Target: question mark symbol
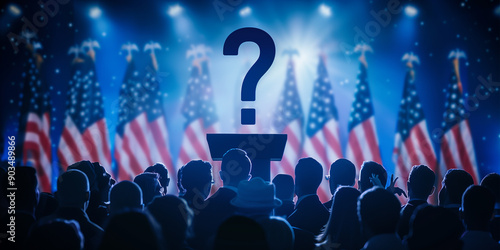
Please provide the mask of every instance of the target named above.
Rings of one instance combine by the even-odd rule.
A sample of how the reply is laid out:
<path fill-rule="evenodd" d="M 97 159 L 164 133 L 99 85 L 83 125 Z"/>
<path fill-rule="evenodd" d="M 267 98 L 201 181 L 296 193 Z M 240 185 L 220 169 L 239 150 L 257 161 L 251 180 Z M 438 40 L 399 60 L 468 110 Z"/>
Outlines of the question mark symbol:
<path fill-rule="evenodd" d="M 268 70 L 274 61 L 276 50 L 274 41 L 268 33 L 260 29 L 251 27 L 246 27 L 234 31 L 226 38 L 223 49 L 223 55 L 238 55 L 238 50 L 241 44 L 245 42 L 254 42 L 259 46 L 260 52 L 259 57 L 246 74 L 242 84 L 241 93 L 241 101 L 255 101 L 256 97 L 256 87 L 259 80 Z M 255 108 L 241 108 L 241 125 L 254 125 L 256 119 Z"/>

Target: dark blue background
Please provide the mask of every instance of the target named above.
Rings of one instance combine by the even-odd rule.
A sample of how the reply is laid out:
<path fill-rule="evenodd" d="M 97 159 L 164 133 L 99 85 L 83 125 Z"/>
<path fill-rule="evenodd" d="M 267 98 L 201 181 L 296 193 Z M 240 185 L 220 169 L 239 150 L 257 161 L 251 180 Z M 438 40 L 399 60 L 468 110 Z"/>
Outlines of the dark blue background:
<path fill-rule="evenodd" d="M 39 29 L 38 37 L 44 47 L 44 71 L 51 90 L 54 109 L 52 125 L 53 163 L 58 162 L 55 153 L 63 124 L 65 96 L 72 56 L 67 55 L 68 47 L 89 38 L 97 39 L 101 45 L 96 58 L 97 75 L 103 89 L 106 115 L 112 144 L 117 123 L 119 87 L 126 68 L 125 53 L 120 52 L 121 45 L 129 41 L 137 44 L 141 50 L 146 42 L 152 40 L 160 43 L 164 49 L 157 53 L 162 81 L 161 87 L 165 94 L 164 107 L 168 114 L 167 120 L 172 154 L 176 160 L 182 137 L 183 123 L 180 107 L 187 83 L 191 60 L 186 58 L 186 51 L 193 45 L 202 43 L 211 47 L 211 74 L 222 131 L 231 132 L 239 121 L 234 111 L 240 108 L 239 93 L 242 78 L 258 55 L 257 45 L 247 44 L 242 45 L 239 57 L 231 58 L 222 56 L 222 47 L 225 39 L 233 30 L 250 25 L 265 30 L 276 40 L 277 56 L 273 65 L 258 84 L 256 103 L 258 121 L 265 132 L 272 132 L 269 126 L 274 108 L 285 79 L 286 58 L 281 51 L 290 48 L 298 48 L 300 56 L 296 58 L 297 80 L 304 110 L 308 108 L 320 50 L 328 55 L 328 68 L 339 114 L 342 148 L 346 149 L 347 123 L 353 98 L 358 66 L 357 55 L 345 56 L 341 43 L 354 46 L 355 28 L 365 29 L 368 23 L 375 20 L 370 11 L 379 12 L 387 6 L 387 1 L 243 1 L 219 18 L 212 1 L 183 1 L 178 4 L 184 9 L 178 17 L 170 17 L 166 12 L 173 2 L 155 1 L 90 1 L 72 0 L 61 6 L 58 13 L 49 19 L 47 25 Z M 430 132 L 440 127 L 444 110 L 445 92 L 452 70 L 451 61 L 447 58 L 450 51 L 457 48 L 465 51 L 468 57 L 460 62 L 464 92 L 473 94 L 479 84 L 478 77 L 492 75 L 493 81 L 500 81 L 500 21 L 498 1 L 401 1 L 400 6 L 412 5 L 418 9 L 418 16 L 411 18 L 402 13 L 391 15 L 391 19 L 370 42 L 375 53 L 367 54 L 369 83 L 374 101 L 375 118 L 383 163 L 390 173 L 395 168 L 391 159 L 397 115 L 404 79 L 405 67 L 401 60 L 402 54 L 412 51 L 420 57 L 421 65 L 416 66 L 416 83 Z M 1 45 L 1 125 L 2 140 L 16 134 L 18 106 L 23 57 L 15 54 L 6 36 L 9 32 L 20 33 L 22 15 L 30 19 L 40 8 L 35 2 L 28 4 L 18 1 L 22 14 L 16 18 L 10 14 L 6 3 L 2 4 L 0 19 Z M 481 177 L 492 171 L 500 172 L 500 93 L 496 92 L 484 101 L 480 101 L 478 109 L 470 113 L 470 122 L 476 155 Z M 317 9 L 323 3 L 331 7 L 332 17 L 323 17 Z M 89 9 L 96 6 L 102 10 L 102 16 L 96 20 L 89 17 Z M 238 12 L 248 5 L 252 10 L 250 16 L 242 17 Z M 135 53 L 140 65 L 145 65 L 146 53 Z M 434 143 L 437 154 L 440 144 Z"/>

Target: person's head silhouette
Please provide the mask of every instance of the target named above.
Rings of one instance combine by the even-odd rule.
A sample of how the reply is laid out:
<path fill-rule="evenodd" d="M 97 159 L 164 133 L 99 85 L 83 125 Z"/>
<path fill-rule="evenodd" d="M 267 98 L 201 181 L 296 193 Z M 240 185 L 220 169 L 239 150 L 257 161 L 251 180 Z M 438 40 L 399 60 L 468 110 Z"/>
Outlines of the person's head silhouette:
<path fill-rule="evenodd" d="M 276 216 L 271 216 L 271 217 L 260 220 L 258 222 L 261 226 L 265 232 L 269 249 L 278 250 L 283 249 L 281 250 L 293 249 L 294 243 L 295 238 L 293 230 L 291 226 L 284 218 Z"/>
<path fill-rule="evenodd" d="M 143 201 L 141 188 L 135 183 L 128 181 L 121 181 L 115 185 L 111 188 L 109 196 L 110 202 L 110 212 L 112 215 L 117 213 L 123 210 L 128 210 L 132 209 L 143 210 Z"/>
<path fill-rule="evenodd" d="M 170 182 L 169 174 L 168 170 L 164 164 L 159 162 L 147 168 L 144 172 L 153 173 L 157 173 L 159 176 L 159 181 L 163 189 L 163 193 L 161 194 L 165 195 L 167 192 L 167 188 Z"/>
<path fill-rule="evenodd" d="M 239 249 L 246 250 L 260 249 L 264 250 L 269 249 L 266 240 L 265 230 L 256 222 L 250 218 L 242 216 L 234 215 L 222 223 L 216 234 L 213 250 Z"/>
<path fill-rule="evenodd" d="M 401 204 L 397 198 L 393 194 L 381 187 L 373 187 L 363 192 L 359 199 L 357 207 L 358 215 L 363 232 L 368 238 L 382 234 L 395 234 L 399 220 Z"/>
<path fill-rule="evenodd" d="M 413 166 L 409 175 L 408 182 L 407 181 L 408 193 L 411 200 L 413 198 L 418 199 L 427 200 L 428 196 L 432 194 L 434 191 L 435 173 L 428 167 L 424 165 L 417 165 Z"/>
<path fill-rule="evenodd" d="M 311 194 L 316 194 L 318 188 L 322 180 L 323 176 L 323 168 L 319 162 L 312 158 L 308 157 L 309 158 L 303 158 L 299 160 L 295 168 L 295 192 L 299 198 L 303 196 Z"/>
<path fill-rule="evenodd" d="M 138 184 L 141 189 L 143 196 L 143 203 L 147 205 L 148 204 L 152 201 L 154 197 L 158 196 L 162 196 L 163 190 L 160 183 L 159 182 L 158 174 L 154 173 L 143 173 L 141 174 L 140 174 L 134 178 L 134 183 Z"/>
<path fill-rule="evenodd" d="M 356 188 L 348 186 L 339 186 L 334 194 L 330 216 L 329 220 L 322 235 L 318 237 L 319 241 L 323 242 L 327 240 L 331 243 L 340 244 L 341 248 L 353 249 L 360 248 L 362 244 L 360 226 L 357 214 L 357 203 L 358 199 L 361 194 Z"/>
<path fill-rule="evenodd" d="M 83 209 L 85 211 L 87 208 L 90 196 L 89 183 L 86 175 L 81 171 L 76 169 L 72 169 L 67 171 L 58 177 L 57 184 L 57 190 L 55 195 L 59 203 L 59 207 L 74 207 Z"/>
<path fill-rule="evenodd" d="M 108 222 L 103 235 L 99 249 L 132 249 L 136 250 L 143 249 L 159 250 L 164 249 L 164 244 L 160 235 L 161 229 L 154 219 L 148 214 L 144 212 L 135 210 L 125 211 L 112 216 Z"/>
<path fill-rule="evenodd" d="M 36 207 L 39 201 L 39 197 L 38 182 L 35 168 L 26 166 L 19 166 L 15 168 L 15 185 L 17 189 L 15 193 L 16 193 L 16 211 L 23 211 L 30 214 L 34 215 Z M 5 179 L 4 190 L 6 190 L 8 181 Z"/>
<path fill-rule="evenodd" d="M 285 174 L 278 174 L 273 178 L 272 182 L 275 186 L 276 192 L 276 197 L 283 201 L 292 201 L 294 197 L 294 181 L 292 176 Z"/>
<path fill-rule="evenodd" d="M 387 172 L 385 168 L 381 165 L 380 164 L 373 161 L 364 161 L 361 167 L 358 185 L 361 193 L 373 187 L 374 185 L 372 181 L 371 182 L 371 178 L 376 177 L 379 179 L 383 187 L 385 187 L 387 180 Z"/>
<path fill-rule="evenodd" d="M 211 188 L 213 180 L 212 177 L 212 167 L 210 163 L 205 161 L 197 160 L 193 160 L 188 163 L 182 167 L 182 171 L 180 176 L 181 186 L 185 189 L 185 193 L 180 197 L 184 198 L 190 207 L 194 209 L 194 206 L 197 206 L 203 203 L 210 193 Z"/>
<path fill-rule="evenodd" d="M 181 249 L 187 237 L 191 236 L 191 226 L 194 214 L 187 204 L 185 200 L 172 195 L 167 195 L 162 197 L 155 197 L 151 203 L 147 207 L 147 209 L 159 224 L 162 228 L 163 237 L 167 246 L 167 249 Z"/>
<path fill-rule="evenodd" d="M 497 206 L 499 210 L 500 208 L 500 175 L 497 173 L 490 173 L 484 177 L 481 182 L 481 186 L 488 188 L 494 195 L 495 197 L 495 201 L 498 205 Z"/>
<path fill-rule="evenodd" d="M 463 195 L 461 209 L 462 217 L 467 231 L 475 230 L 478 231 L 488 231 L 488 226 L 491 219 L 493 215 L 495 203 L 495 199 L 493 193 L 488 189 L 484 187 L 472 185 L 467 188 Z"/>
<path fill-rule="evenodd" d="M 456 205 L 461 205 L 462 200 L 462 196 L 465 191 L 469 186 L 474 184 L 472 176 L 467 172 L 463 170 L 459 169 L 451 169 L 446 172 L 442 182 L 442 187 L 439 194 L 439 203 L 441 206 Z"/>
<path fill-rule="evenodd" d="M 334 194 L 338 186 L 354 186 L 355 182 L 356 174 L 356 169 L 353 163 L 346 159 L 339 159 L 331 164 L 329 174 L 329 185 L 332 196 Z"/>
<path fill-rule="evenodd" d="M 236 188 L 241 180 L 248 180 L 251 176 L 250 174 L 252 166 L 251 162 L 247 155 L 246 151 L 236 148 L 234 148 L 227 151 L 223 156 L 221 166 L 221 170 L 219 173 L 224 186 L 231 186 Z"/>
<path fill-rule="evenodd" d="M 455 250 L 462 250 L 462 243 L 460 239 L 463 231 L 463 226 L 458 217 L 451 211 L 445 208 L 428 205 L 423 205 L 418 207 L 417 207 L 410 221 L 410 230 L 409 235 L 404 239 L 409 250 L 440 250 L 444 249 Z"/>
<path fill-rule="evenodd" d="M 93 162 L 92 164 L 94 168 L 94 171 L 96 175 L 96 180 L 98 188 L 100 195 L 100 202 L 103 203 L 105 202 L 109 202 L 109 191 L 110 189 L 115 183 L 116 182 L 111 176 L 99 162 Z"/>
<path fill-rule="evenodd" d="M 50 249 L 57 250 L 78 250 L 83 249 L 84 245 L 83 235 L 82 235 L 78 221 L 72 220 L 54 219 L 35 226 L 32 229 L 27 242 L 27 249 L 38 250 Z"/>

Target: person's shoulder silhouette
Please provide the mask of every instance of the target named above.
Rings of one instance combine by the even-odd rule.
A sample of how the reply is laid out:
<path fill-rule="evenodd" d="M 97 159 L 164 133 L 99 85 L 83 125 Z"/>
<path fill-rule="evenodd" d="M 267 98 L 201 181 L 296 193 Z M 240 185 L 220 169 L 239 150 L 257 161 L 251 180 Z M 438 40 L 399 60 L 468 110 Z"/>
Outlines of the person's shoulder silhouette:
<path fill-rule="evenodd" d="M 31 229 L 31 232 L 26 245 L 27 249 L 36 250 L 43 250 L 47 249 L 56 250 L 84 250 L 84 242 L 82 232 L 81 234 L 79 223 L 74 220 L 68 220 L 56 219 L 36 226 Z"/>
<path fill-rule="evenodd" d="M 401 206 L 399 200 L 390 192 L 380 187 L 375 186 L 362 193 L 359 199 L 357 209 L 362 231 L 366 239 L 368 239 L 363 249 L 369 250 L 372 249 L 404 249 L 400 238 L 397 236 L 396 231 L 399 219 Z"/>
<path fill-rule="evenodd" d="M 45 217 L 46 220 L 57 218 L 68 220 L 74 220 L 79 223 L 84 240 L 85 249 L 97 249 L 98 245 L 103 233 L 103 229 L 88 218 L 86 211 L 90 194 L 89 183 L 86 175 L 81 170 L 73 169 L 65 172 L 57 179 L 57 189 L 55 195 L 59 203 L 59 208 L 53 215 Z"/>
<path fill-rule="evenodd" d="M 204 206 L 200 206 L 199 212 L 196 216 L 194 223 L 194 229 L 196 237 L 193 240 L 192 245 L 203 246 L 214 234 L 221 223 L 236 212 L 236 208 L 230 203 L 232 199 L 236 197 L 238 184 L 242 181 L 250 179 L 251 162 L 244 150 L 235 148 L 227 151 L 223 156 L 219 175 L 224 185 L 216 191 L 213 195 L 204 202 Z"/>
<path fill-rule="evenodd" d="M 434 250 L 439 250 L 443 249 L 452 250 L 461 250 L 463 244 L 460 238 L 463 231 L 463 226 L 461 222 L 453 212 L 446 208 L 429 205 L 422 205 L 416 209 L 410 221 L 410 233 L 404 240 L 406 247 L 410 250 L 419 250 L 423 249 Z"/>
<path fill-rule="evenodd" d="M 287 219 L 291 225 L 310 232 L 315 235 L 319 235 L 320 231 L 327 222 L 329 215 L 329 211 L 324 207 L 316 193 L 323 177 L 323 168 L 319 162 L 312 158 L 303 158 L 298 161 L 295 170 L 295 193 L 297 194 L 298 198 L 295 211 Z"/>
<path fill-rule="evenodd" d="M 401 238 L 404 238 L 409 232 L 409 227 L 410 219 L 414 211 L 418 206 L 422 205 L 427 204 L 427 199 L 434 191 L 435 173 L 428 167 L 424 165 L 417 165 L 413 166 L 410 172 L 407 184 L 409 199 L 408 203 L 403 206 L 401 210 L 401 217 L 398 228 L 398 233 Z"/>
<path fill-rule="evenodd" d="M 223 222 L 216 233 L 213 249 L 218 250 L 234 249 L 249 250 L 260 249 L 264 250 L 269 249 L 266 239 L 265 231 L 257 222 L 250 218 L 244 216 L 234 215 Z"/>
<path fill-rule="evenodd" d="M 461 238 L 464 244 L 463 250 L 486 249 L 500 249 L 500 245 L 492 237 L 489 231 L 489 224 L 494 212 L 495 199 L 493 193 L 485 187 L 472 185 L 464 192 L 462 200 L 461 213 L 466 230 Z"/>
<path fill-rule="evenodd" d="M 462 196 L 465 191 L 469 186 L 474 184 L 472 176 L 467 172 L 463 170 L 459 169 L 451 169 L 446 172 L 442 182 L 442 187 L 439 193 L 439 205 L 444 207 L 452 211 L 455 215 L 459 217 L 459 208 L 462 202 Z"/>
<path fill-rule="evenodd" d="M 194 214 L 187 204 L 185 200 L 173 195 L 168 195 L 154 198 L 152 202 L 146 208 L 162 228 L 162 235 L 166 245 L 167 249 L 187 249 L 187 244 L 186 239 L 190 237 L 192 233 L 191 228 Z"/>
<path fill-rule="evenodd" d="M 481 186 L 483 186 L 489 189 L 494 194 L 495 198 L 495 204 L 494 217 L 490 223 L 490 231 L 494 239 L 498 242 L 500 242 L 500 175 L 497 173 L 491 173 L 487 175 L 486 175 L 481 182 Z"/>
<path fill-rule="evenodd" d="M 182 187 L 185 191 L 180 197 L 184 198 L 190 207 L 197 213 L 199 209 L 203 207 L 204 200 L 207 198 L 210 193 L 212 182 L 212 167 L 210 163 L 205 161 L 199 160 L 192 160 L 182 167 L 182 170 L 180 176 L 180 182 Z"/>
<path fill-rule="evenodd" d="M 122 211 L 122 212 L 111 216 L 110 219 L 105 227 L 105 232 L 102 238 L 99 248 L 103 250 L 112 249 L 122 249 L 139 250 L 143 249 L 158 250 L 164 249 L 164 245 L 163 240 L 160 235 L 161 229 L 153 218 L 148 214 L 144 212 L 136 210 L 132 210 L 128 211 Z"/>

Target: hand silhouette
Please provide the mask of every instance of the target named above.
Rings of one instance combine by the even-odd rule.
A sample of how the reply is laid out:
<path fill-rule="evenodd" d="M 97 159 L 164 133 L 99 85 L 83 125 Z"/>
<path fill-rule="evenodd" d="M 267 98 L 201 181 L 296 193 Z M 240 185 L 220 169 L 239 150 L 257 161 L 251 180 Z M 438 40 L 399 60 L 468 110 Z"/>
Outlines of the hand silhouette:
<path fill-rule="evenodd" d="M 405 192 L 400 188 L 399 187 L 395 187 L 395 184 L 397 180 L 399 177 L 396 177 L 394 180 L 394 175 L 391 175 L 391 180 L 390 184 L 387 188 L 389 191 L 400 196 L 403 194 L 405 197 L 406 199 L 407 197 L 407 196 Z"/>

